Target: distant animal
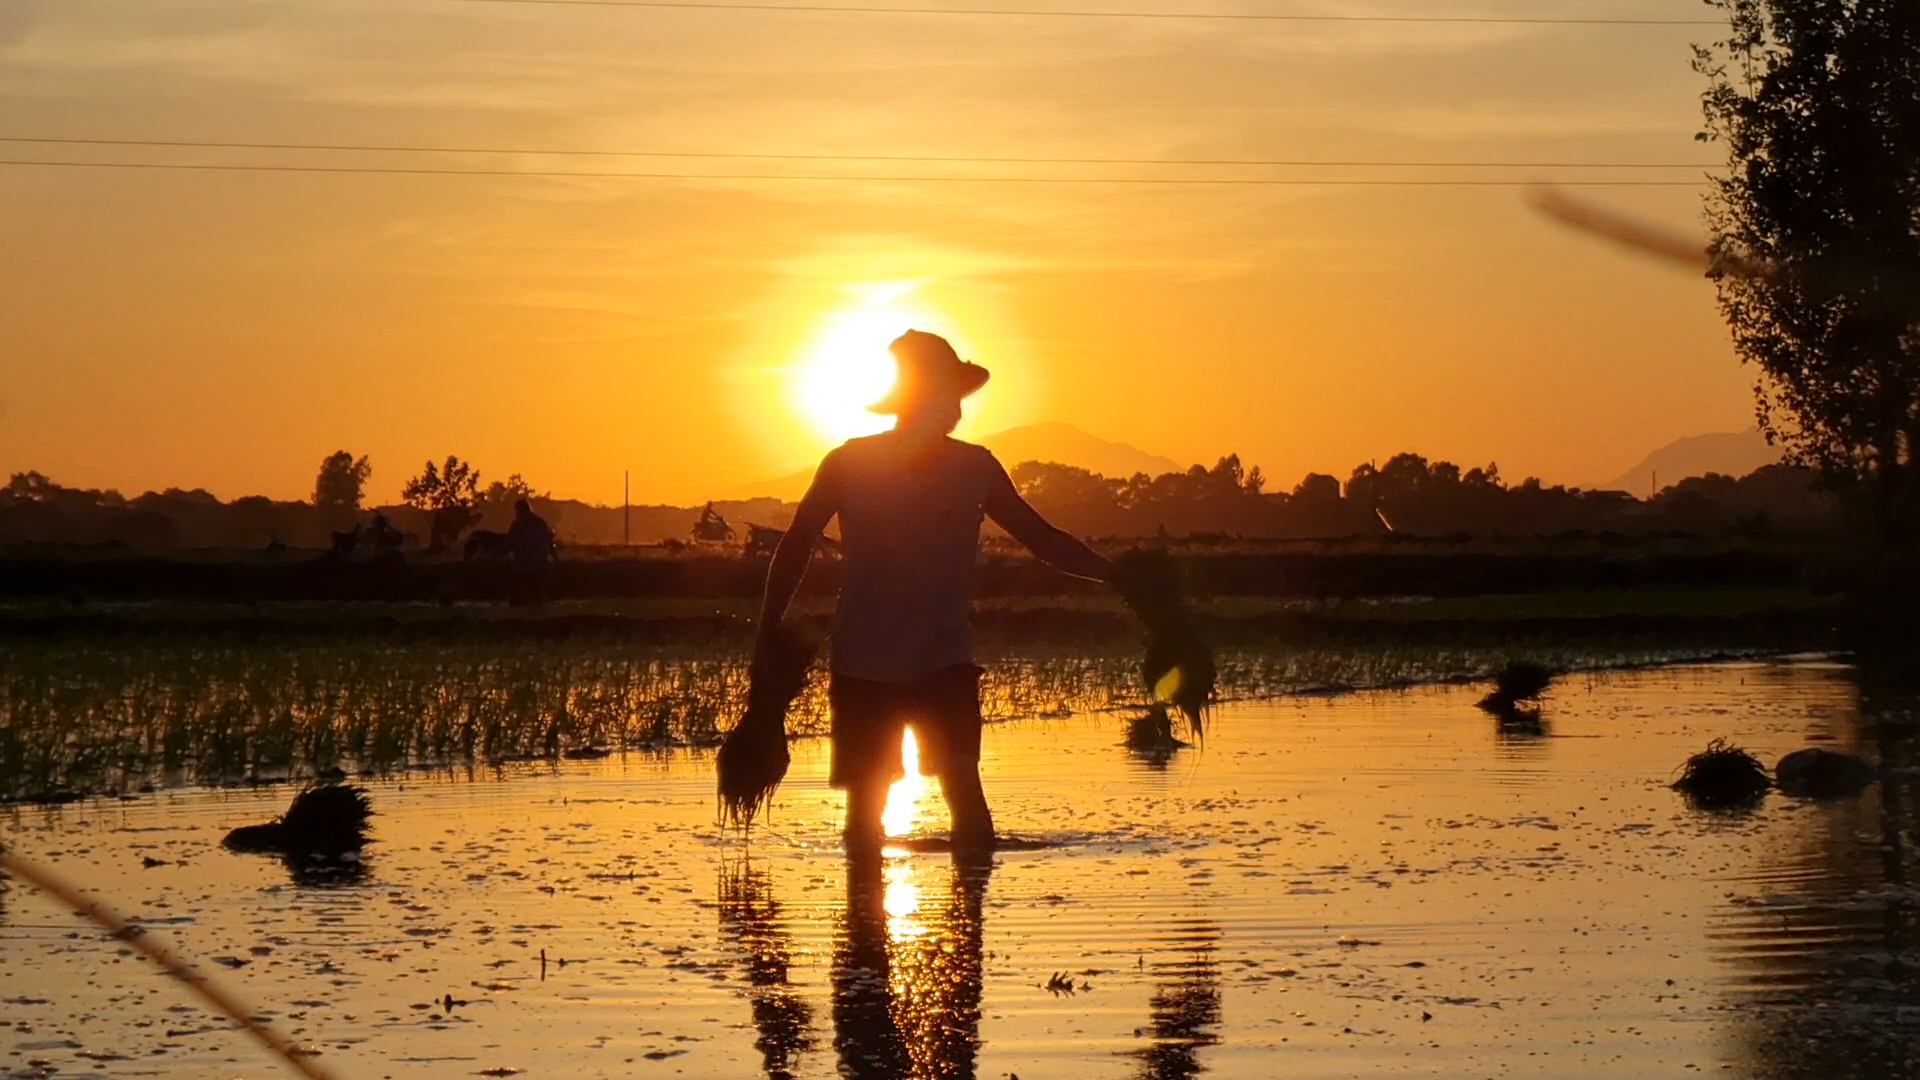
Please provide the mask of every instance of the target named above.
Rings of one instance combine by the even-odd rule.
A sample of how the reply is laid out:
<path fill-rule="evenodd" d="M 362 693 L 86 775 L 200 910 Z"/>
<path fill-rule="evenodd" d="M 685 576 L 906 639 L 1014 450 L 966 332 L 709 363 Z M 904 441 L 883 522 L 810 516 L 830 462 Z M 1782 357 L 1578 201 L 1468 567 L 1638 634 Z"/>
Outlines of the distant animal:
<path fill-rule="evenodd" d="M 356 524 L 350 531 L 335 531 L 330 533 L 331 541 L 330 551 L 335 557 L 344 558 L 350 557 L 362 542 L 365 534 L 364 526 Z"/>
<path fill-rule="evenodd" d="M 377 552 L 397 551 L 408 541 L 409 535 L 392 526 L 384 514 L 375 514 L 370 524 L 365 528 L 366 542 Z"/>
<path fill-rule="evenodd" d="M 1480 708 L 1498 715 L 1506 715 L 1537 707 L 1539 698 L 1551 685 L 1556 673 L 1543 665 L 1524 661 L 1512 661 L 1495 674 L 1495 688 L 1477 704 Z"/>
<path fill-rule="evenodd" d="M 371 801 L 365 789 L 352 784 L 322 783 L 304 788 L 295 798 L 285 814 L 269 823 L 235 828 L 225 838 L 222 845 L 237 852 L 295 854 L 335 857 L 360 850 L 368 841 Z"/>
<path fill-rule="evenodd" d="M 508 560 L 511 549 L 508 533 L 488 530 L 475 530 L 468 537 L 463 546 L 463 559 L 468 562 L 483 561 L 495 562 Z"/>
<path fill-rule="evenodd" d="M 1858 756 L 1817 747 L 1808 747 L 1785 755 L 1776 765 L 1774 771 L 1775 784 L 1784 793 L 1794 796 L 1816 798 L 1831 798 L 1857 794 L 1877 780 L 1880 774 L 1871 763 Z"/>

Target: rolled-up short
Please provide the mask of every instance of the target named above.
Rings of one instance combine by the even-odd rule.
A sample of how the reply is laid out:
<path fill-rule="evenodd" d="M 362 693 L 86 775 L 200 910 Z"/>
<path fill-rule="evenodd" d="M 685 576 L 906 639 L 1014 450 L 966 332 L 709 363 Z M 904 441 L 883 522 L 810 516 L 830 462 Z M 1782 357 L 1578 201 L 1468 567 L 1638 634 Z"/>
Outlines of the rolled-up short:
<path fill-rule="evenodd" d="M 831 717 L 831 749 L 830 786 L 844 790 L 860 782 L 890 783 L 906 775 L 902 754 L 902 731 L 909 726 L 914 730 L 919 756 L 919 773 L 924 776 L 947 776 L 952 769 L 976 769 L 980 758 L 982 720 L 979 696 L 980 668 L 969 664 L 945 668 L 909 683 L 882 683 L 833 674 L 828 688 Z"/>

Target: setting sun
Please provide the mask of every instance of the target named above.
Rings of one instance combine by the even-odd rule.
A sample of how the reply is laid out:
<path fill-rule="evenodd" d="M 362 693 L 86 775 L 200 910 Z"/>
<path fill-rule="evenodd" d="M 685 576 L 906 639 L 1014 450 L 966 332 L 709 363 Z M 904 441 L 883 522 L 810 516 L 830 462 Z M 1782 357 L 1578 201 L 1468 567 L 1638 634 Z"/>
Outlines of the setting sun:
<path fill-rule="evenodd" d="M 827 318 L 797 375 L 795 390 L 796 404 L 807 420 L 823 437 L 836 441 L 887 430 L 892 419 L 867 411 L 867 406 L 881 398 L 892 385 L 895 367 L 886 347 L 890 342 L 911 327 L 909 317 L 896 311 L 855 309 L 835 313 Z"/>
<path fill-rule="evenodd" d="M 792 373 L 791 400 L 806 424 L 820 437 L 832 443 L 889 429 L 893 418 L 871 412 L 867 407 L 882 398 L 892 385 L 896 370 L 887 346 L 910 328 L 947 334 L 945 320 L 923 308 L 901 302 L 919 289 L 923 281 L 889 281 L 845 286 L 843 291 L 859 298 L 855 303 L 823 315 Z"/>

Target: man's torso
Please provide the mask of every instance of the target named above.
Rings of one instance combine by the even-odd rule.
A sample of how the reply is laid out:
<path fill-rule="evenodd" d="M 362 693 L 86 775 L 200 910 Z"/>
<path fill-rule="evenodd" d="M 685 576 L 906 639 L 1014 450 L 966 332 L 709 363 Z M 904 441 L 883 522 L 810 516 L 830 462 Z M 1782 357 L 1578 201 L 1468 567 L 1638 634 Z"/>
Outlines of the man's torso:
<path fill-rule="evenodd" d="M 915 447 L 897 435 L 889 434 L 851 441 L 835 453 L 844 575 L 833 637 L 833 671 L 877 682 L 908 682 L 946 667 L 972 662 L 969 608 L 985 501 L 1000 467 L 984 448 L 945 438 Z"/>

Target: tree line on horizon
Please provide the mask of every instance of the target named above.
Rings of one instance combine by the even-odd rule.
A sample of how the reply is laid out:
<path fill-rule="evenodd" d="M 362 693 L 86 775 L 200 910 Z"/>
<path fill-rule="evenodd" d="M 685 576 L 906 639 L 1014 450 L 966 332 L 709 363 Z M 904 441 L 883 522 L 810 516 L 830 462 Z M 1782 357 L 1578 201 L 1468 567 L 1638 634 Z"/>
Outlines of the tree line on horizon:
<path fill-rule="evenodd" d="M 1772 465 L 1740 479 L 1714 474 L 1682 481 L 1645 500 L 1626 493 L 1543 485 L 1536 477 L 1509 486 L 1493 464 L 1463 470 L 1452 463 L 1403 452 L 1381 465 L 1361 463 L 1343 480 L 1311 472 L 1289 491 L 1269 491 L 1262 471 L 1229 454 L 1210 468 L 1116 478 L 1060 463 L 1027 461 L 1010 470 L 1016 485 L 1041 512 L 1070 532 L 1095 538 L 1206 537 L 1289 539 L 1395 533 L 1418 535 L 1534 535 L 1586 531 L 1761 535 L 1774 532 L 1817 533 L 1835 527 L 1837 503 L 1819 491 L 1809 470 Z M 473 529 L 505 529 L 516 501 L 525 497 L 568 545 L 656 544 L 688 540 L 702 508 L 654 505 L 619 508 L 551 498 L 516 474 L 486 483 L 478 468 L 456 456 L 426 463 L 403 487 L 400 505 L 369 507 L 364 502 L 373 464 L 342 449 L 323 459 L 309 500 L 280 501 L 254 495 L 224 502 L 207 491 L 172 488 L 128 498 L 115 491 L 66 487 L 37 472 L 16 473 L 0 491 L 0 545 L 41 544 L 102 545 L 150 551 L 193 549 L 327 548 L 332 534 L 382 515 L 420 551 L 449 552 Z M 714 504 L 733 523 L 784 528 L 794 506 L 765 498 Z"/>
<path fill-rule="evenodd" d="M 1365 463 L 1354 468 L 1344 482 L 1329 474 L 1309 473 L 1289 492 L 1269 492 L 1259 468 L 1246 469 L 1236 454 L 1222 458 L 1212 468 L 1196 465 L 1183 472 L 1118 479 L 1055 463 L 1026 462 L 1011 470 L 1017 487 L 1042 513 L 1071 532 L 1093 536 L 1211 535 L 1256 538 L 1301 538 L 1393 533 L 1417 535 L 1544 535 L 1577 531 L 1634 533 L 1667 532 L 1762 535 L 1775 532 L 1818 533 L 1835 525 L 1836 504 L 1816 488 L 1811 471 L 1769 465 L 1741 479 L 1715 474 L 1683 480 L 1644 500 L 1625 492 L 1549 486 L 1532 477 L 1509 487 L 1494 464 L 1468 469 L 1413 453 L 1400 453 L 1383 464 Z"/>

